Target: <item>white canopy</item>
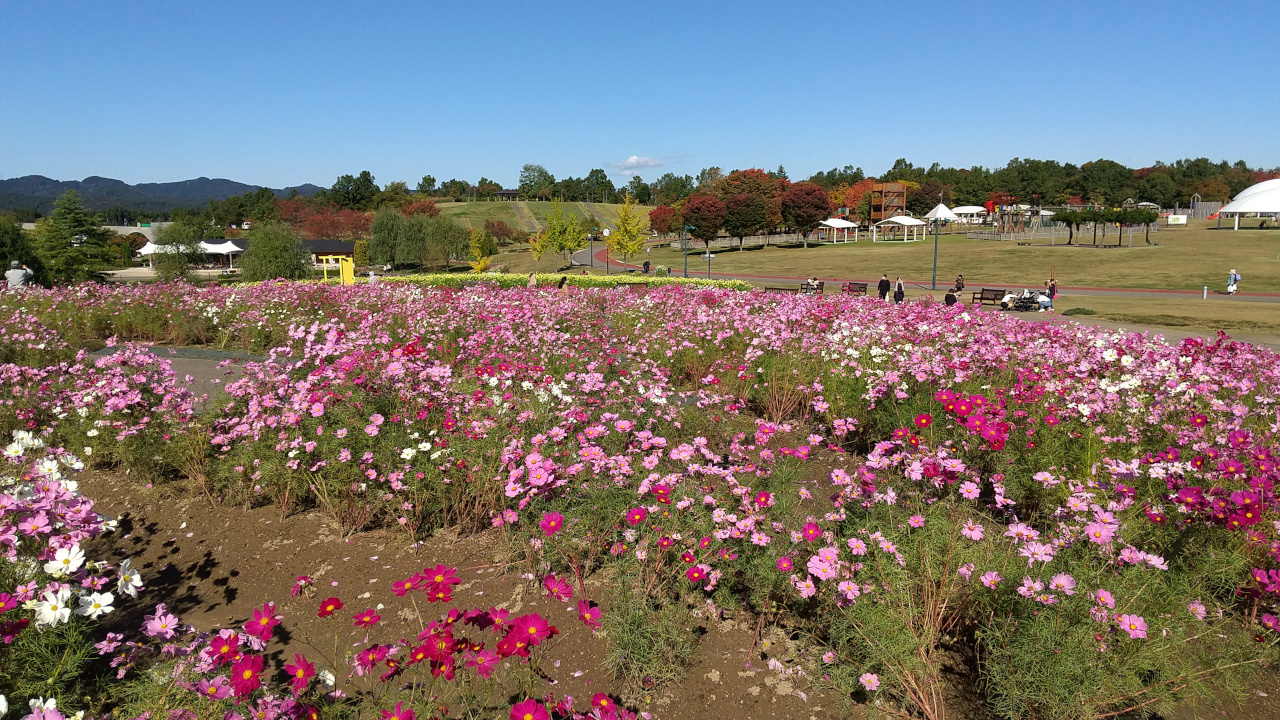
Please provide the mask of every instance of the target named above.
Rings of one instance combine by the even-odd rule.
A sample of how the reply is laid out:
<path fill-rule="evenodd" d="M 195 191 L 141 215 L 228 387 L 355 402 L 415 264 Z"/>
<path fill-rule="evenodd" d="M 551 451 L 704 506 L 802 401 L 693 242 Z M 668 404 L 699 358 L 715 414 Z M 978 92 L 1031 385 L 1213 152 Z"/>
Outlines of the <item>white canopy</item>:
<path fill-rule="evenodd" d="M 1276 213 L 1280 213 L 1280 184 L 1272 188 L 1252 192 L 1244 191 L 1236 199 L 1219 209 L 1219 214 Z"/>
<path fill-rule="evenodd" d="M 232 254 L 245 252 L 245 251 L 229 241 L 213 244 L 203 241 L 198 244 L 202 253 L 209 254 Z M 173 252 L 178 250 L 172 246 L 166 245 L 157 245 L 149 241 L 138 251 L 139 255 L 145 256 L 158 253 Z"/>
<path fill-rule="evenodd" d="M 878 225 L 882 225 L 887 223 L 891 223 L 903 226 L 920 226 L 925 225 L 924 221 L 919 219 L 901 215 L 888 218 L 875 224 Z"/>
<path fill-rule="evenodd" d="M 979 206 L 960 206 L 952 209 L 952 212 L 957 215 L 986 214 L 986 208 Z"/>
<path fill-rule="evenodd" d="M 819 224 L 838 229 L 847 229 L 857 227 L 857 224 L 840 218 L 832 218 L 830 219 L 824 220 Z"/>
<path fill-rule="evenodd" d="M 925 219 L 948 220 L 959 220 L 956 214 L 941 202 L 925 215 Z"/>
<path fill-rule="evenodd" d="M 1239 193 L 1233 200 L 1237 200 L 1256 193 L 1280 190 L 1280 178 L 1276 178 L 1258 183 L 1247 188 Z"/>
<path fill-rule="evenodd" d="M 1055 211 L 1045 210 L 1041 210 L 1040 213 L 1041 216 L 1052 216 L 1056 214 L 1056 212 Z"/>

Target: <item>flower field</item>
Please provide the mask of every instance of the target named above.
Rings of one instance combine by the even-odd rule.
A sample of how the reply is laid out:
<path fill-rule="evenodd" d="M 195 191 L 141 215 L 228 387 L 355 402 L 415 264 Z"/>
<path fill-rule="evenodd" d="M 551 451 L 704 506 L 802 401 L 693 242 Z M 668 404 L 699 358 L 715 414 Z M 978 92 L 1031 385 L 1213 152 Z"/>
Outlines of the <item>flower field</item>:
<path fill-rule="evenodd" d="M 989 718 L 1133 718 L 1191 701 L 1246 699 L 1280 663 L 1280 357 L 1224 338 L 1171 345 L 1144 336 L 923 303 L 891 305 L 866 298 L 788 296 L 699 287 L 525 289 L 392 283 L 356 287 L 284 282 L 247 287 L 83 286 L 0 296 L 0 428 L 6 443 L 0 509 L 0 708 L 36 720 L 59 720 L 77 712 L 133 718 L 596 718 L 667 717 L 650 699 L 678 685 L 708 623 L 737 618 L 756 631 L 743 662 L 800 697 L 845 712 L 941 720 L 962 693 Z M 408 547 L 443 531 L 488 538 L 503 549 L 503 580 L 563 611 L 521 612 L 456 596 L 464 570 L 439 557 L 370 595 L 334 594 L 314 577 L 280 577 L 269 601 L 231 627 L 198 630 L 180 619 L 126 555 L 101 551 L 114 529 L 75 480 L 82 471 L 113 473 L 131 483 L 169 486 L 219 508 L 271 508 L 280 518 L 322 512 L 346 539 L 379 532 Z M 255 352 L 216 398 L 202 399 L 148 343 Z M 599 646 L 616 691 L 572 698 L 547 679 L 569 623 Z M 326 635 L 304 647 L 292 638 L 286 599 Z"/>

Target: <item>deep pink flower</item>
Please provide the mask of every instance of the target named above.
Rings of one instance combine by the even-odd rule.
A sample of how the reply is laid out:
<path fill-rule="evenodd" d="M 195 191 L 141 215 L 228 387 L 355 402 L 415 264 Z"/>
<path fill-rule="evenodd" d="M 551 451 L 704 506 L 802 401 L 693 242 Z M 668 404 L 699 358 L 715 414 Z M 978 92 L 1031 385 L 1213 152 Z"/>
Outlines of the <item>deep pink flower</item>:
<path fill-rule="evenodd" d="M 564 518 L 559 512 L 548 512 L 543 517 L 539 525 L 547 537 L 554 535 L 563 528 Z"/>
<path fill-rule="evenodd" d="M 475 669 L 476 673 L 483 678 L 488 679 L 493 671 L 497 666 L 500 659 L 499 655 L 490 650 L 482 648 L 478 650 L 468 651 L 464 658 L 466 667 Z"/>
<path fill-rule="evenodd" d="M 242 697 L 248 695 L 262 685 L 259 676 L 263 668 L 263 657 L 256 655 L 245 656 L 233 665 L 231 671 L 231 681 L 236 697 Z"/>
<path fill-rule="evenodd" d="M 818 540 L 821 536 L 821 531 L 819 527 L 816 523 L 810 522 L 803 526 L 801 533 L 805 540 L 812 542 Z"/>
<path fill-rule="evenodd" d="M 391 710 L 385 710 L 381 711 L 381 720 L 415 720 L 415 712 L 411 709 L 404 708 L 402 702 L 397 702 L 396 706 Z"/>
<path fill-rule="evenodd" d="M 201 679 L 196 685 L 196 691 L 203 697 L 213 700 L 221 700 L 227 698 L 231 693 L 227 676 L 223 675 L 219 675 L 211 679 Z"/>
<path fill-rule="evenodd" d="M 646 520 L 648 513 L 647 509 L 642 507 L 634 508 L 627 513 L 627 521 L 631 526 L 636 526 L 642 523 Z"/>
<path fill-rule="evenodd" d="M 285 671 L 289 676 L 295 695 L 304 691 L 309 683 L 310 678 L 315 676 L 314 664 L 307 661 L 307 659 L 301 653 L 294 653 L 294 662 L 285 665 Z"/>
<path fill-rule="evenodd" d="M 354 616 L 353 622 L 356 627 L 370 627 L 376 625 L 381 618 L 381 616 L 375 612 L 374 608 L 370 608 Z"/>
<path fill-rule="evenodd" d="M 914 420 L 916 426 L 922 429 L 929 427 L 932 423 L 933 419 L 932 415 L 928 413 L 921 413 L 916 416 Z"/>
<path fill-rule="evenodd" d="M 528 699 L 524 701 L 516 704 L 512 708 L 509 716 L 509 720 L 550 720 L 550 716 L 546 709 L 536 699 Z"/>
<path fill-rule="evenodd" d="M 543 584 L 549 596 L 554 598 L 562 602 L 567 602 L 573 598 L 573 591 L 571 585 L 565 580 L 561 578 L 557 578 L 553 573 L 544 578 Z"/>
<path fill-rule="evenodd" d="M 784 572 L 791 572 L 793 568 L 793 562 L 789 556 L 784 556 L 777 559 L 777 570 Z"/>
<path fill-rule="evenodd" d="M 579 617 L 582 622 L 593 630 L 599 630 L 601 626 L 600 620 L 602 616 L 602 612 L 598 607 L 586 600 L 579 600 L 578 605 Z"/>
<path fill-rule="evenodd" d="M 599 716 L 606 720 L 616 717 L 617 711 L 616 703 L 605 693 L 601 692 L 593 695 L 591 703 L 591 707 L 598 712 Z"/>
<path fill-rule="evenodd" d="M 246 632 L 264 642 L 270 641 L 274 628 L 280 621 L 276 616 L 276 608 L 273 602 L 267 602 L 259 609 L 255 610 L 253 619 L 243 626 Z"/>
<path fill-rule="evenodd" d="M 335 597 L 330 597 L 320 603 L 317 616 L 322 618 L 331 616 L 336 611 L 344 607 L 343 601 Z"/>

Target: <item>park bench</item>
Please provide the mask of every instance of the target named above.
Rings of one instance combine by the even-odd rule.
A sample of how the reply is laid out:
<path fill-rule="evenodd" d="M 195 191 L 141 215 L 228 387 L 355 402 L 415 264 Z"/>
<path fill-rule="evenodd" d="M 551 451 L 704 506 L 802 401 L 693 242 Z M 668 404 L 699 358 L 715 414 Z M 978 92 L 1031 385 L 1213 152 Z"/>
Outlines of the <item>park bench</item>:
<path fill-rule="evenodd" d="M 988 304 L 994 306 L 998 305 L 1005 294 L 1005 290 L 1001 289 L 983 288 L 981 291 L 972 293 L 972 298 L 971 302 L 980 306 Z"/>
<path fill-rule="evenodd" d="M 842 294 L 860 295 L 865 296 L 867 293 L 868 284 L 864 282 L 847 282 L 842 284 L 841 289 Z"/>
<path fill-rule="evenodd" d="M 1030 242 L 1017 242 L 1018 247 L 1019 246 L 1030 246 L 1033 244 Z"/>
<path fill-rule="evenodd" d="M 798 292 L 804 294 L 822 295 L 824 292 L 825 281 L 819 281 L 811 290 L 808 283 L 801 283 Z"/>
<path fill-rule="evenodd" d="M 764 290 L 770 293 L 797 294 L 801 291 L 799 287 L 794 288 L 786 287 L 765 287 Z"/>

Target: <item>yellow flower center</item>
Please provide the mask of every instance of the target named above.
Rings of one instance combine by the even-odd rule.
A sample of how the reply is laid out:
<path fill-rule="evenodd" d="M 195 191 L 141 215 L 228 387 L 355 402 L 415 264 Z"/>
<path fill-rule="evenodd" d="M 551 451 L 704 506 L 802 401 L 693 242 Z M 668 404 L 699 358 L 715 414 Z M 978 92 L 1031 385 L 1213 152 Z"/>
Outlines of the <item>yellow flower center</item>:
<path fill-rule="evenodd" d="M 248 669 L 245 669 L 242 674 L 243 679 L 247 680 L 252 677 L 252 671 Z"/>

